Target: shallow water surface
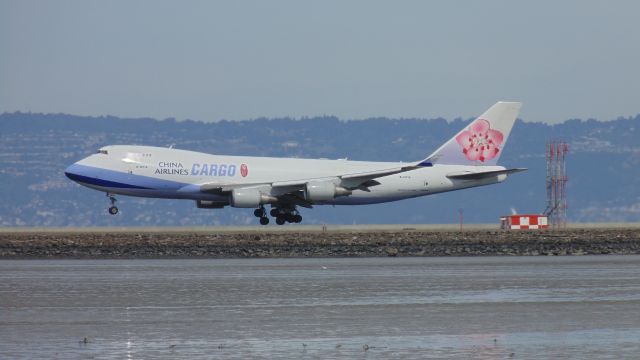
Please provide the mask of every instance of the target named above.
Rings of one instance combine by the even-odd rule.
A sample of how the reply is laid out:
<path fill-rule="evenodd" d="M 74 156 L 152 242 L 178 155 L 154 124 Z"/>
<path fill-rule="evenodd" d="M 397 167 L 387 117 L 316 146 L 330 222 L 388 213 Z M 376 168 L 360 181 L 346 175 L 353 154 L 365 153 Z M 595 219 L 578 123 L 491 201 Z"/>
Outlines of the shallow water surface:
<path fill-rule="evenodd" d="M 276 259 L 192 260 L 54 260 L 0 261 L 0 358 L 95 358 L 99 359 L 176 358 L 273 358 L 292 359 L 363 358 L 452 358 L 496 359 L 509 358 L 636 358 L 640 352 L 640 256 L 602 256 L 598 257 L 531 257 Z"/>

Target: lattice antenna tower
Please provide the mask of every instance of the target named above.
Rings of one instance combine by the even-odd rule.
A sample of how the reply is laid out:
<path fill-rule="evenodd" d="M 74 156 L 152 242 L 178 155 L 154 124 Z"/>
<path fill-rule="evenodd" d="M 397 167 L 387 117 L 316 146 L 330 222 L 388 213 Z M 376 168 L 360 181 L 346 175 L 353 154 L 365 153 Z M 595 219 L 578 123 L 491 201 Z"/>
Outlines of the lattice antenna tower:
<path fill-rule="evenodd" d="M 547 205 L 545 213 L 548 217 L 550 226 L 555 229 L 566 227 L 566 212 L 568 207 L 567 200 L 566 187 L 568 179 L 566 172 L 566 164 L 565 160 L 569 150 L 568 144 L 564 141 L 554 140 L 547 143 L 546 148 L 546 160 L 547 168 L 546 183 Z"/>

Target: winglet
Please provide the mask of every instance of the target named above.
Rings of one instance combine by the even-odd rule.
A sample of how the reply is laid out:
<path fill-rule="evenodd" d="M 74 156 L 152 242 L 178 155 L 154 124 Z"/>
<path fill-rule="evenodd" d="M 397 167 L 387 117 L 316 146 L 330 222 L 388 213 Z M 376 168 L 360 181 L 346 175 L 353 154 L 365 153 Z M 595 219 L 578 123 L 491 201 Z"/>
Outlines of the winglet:
<path fill-rule="evenodd" d="M 416 167 L 433 166 L 433 164 L 478 165 L 496 165 L 505 145 L 514 123 L 519 113 L 522 103 L 518 102 L 497 102 L 484 113 L 425 159 L 417 163 Z"/>

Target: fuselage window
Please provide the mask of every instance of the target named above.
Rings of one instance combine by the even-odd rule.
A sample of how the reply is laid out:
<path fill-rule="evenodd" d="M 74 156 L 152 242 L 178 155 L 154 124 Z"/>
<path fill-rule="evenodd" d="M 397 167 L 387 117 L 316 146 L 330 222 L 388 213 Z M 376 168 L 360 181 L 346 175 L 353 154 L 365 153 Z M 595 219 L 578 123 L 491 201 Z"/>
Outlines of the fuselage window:
<path fill-rule="evenodd" d="M 100 154 L 108 155 L 108 151 L 107 150 L 103 150 L 101 149 L 99 150 L 95 153 Z"/>

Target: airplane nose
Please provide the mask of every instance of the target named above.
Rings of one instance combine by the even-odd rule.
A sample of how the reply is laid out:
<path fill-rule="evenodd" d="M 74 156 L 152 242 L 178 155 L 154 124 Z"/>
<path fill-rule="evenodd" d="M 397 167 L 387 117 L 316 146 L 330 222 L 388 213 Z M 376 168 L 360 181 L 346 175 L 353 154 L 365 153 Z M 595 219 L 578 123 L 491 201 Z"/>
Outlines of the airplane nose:
<path fill-rule="evenodd" d="M 72 180 L 77 182 L 78 181 L 82 178 L 81 172 L 81 167 L 75 163 L 66 168 L 64 172 L 66 177 L 67 177 Z"/>

